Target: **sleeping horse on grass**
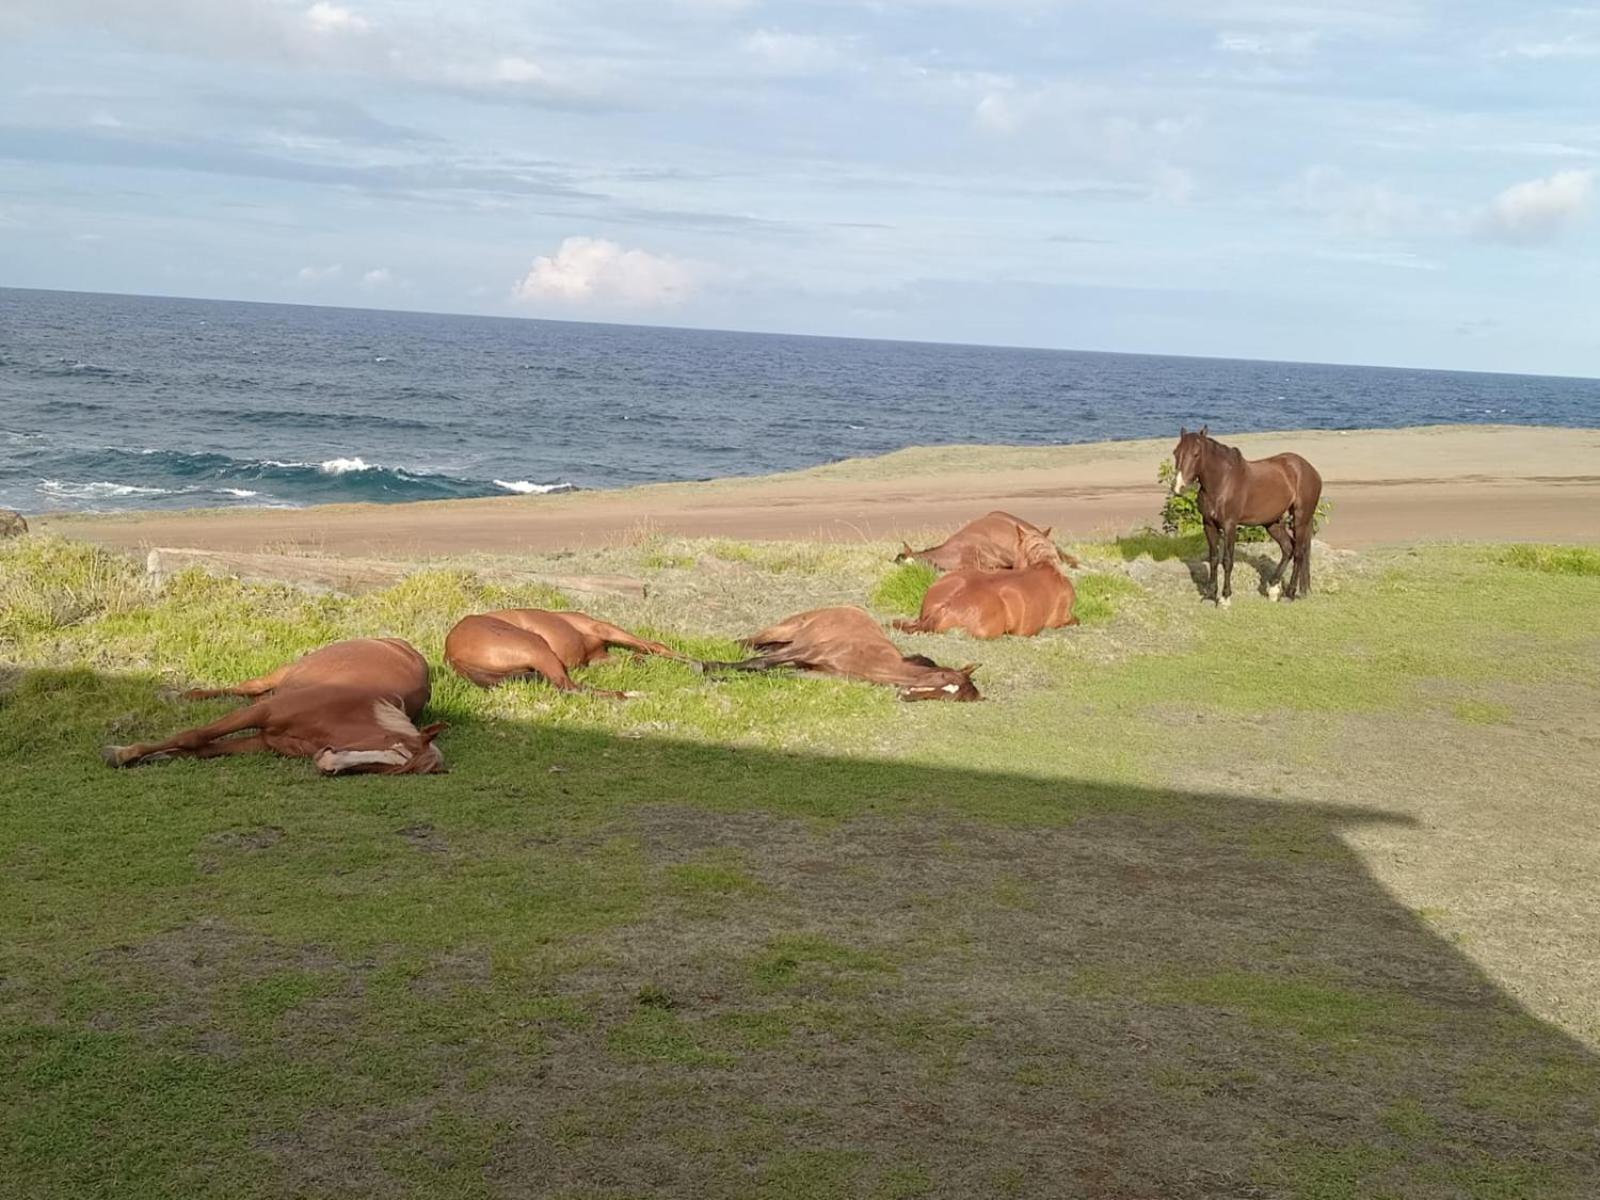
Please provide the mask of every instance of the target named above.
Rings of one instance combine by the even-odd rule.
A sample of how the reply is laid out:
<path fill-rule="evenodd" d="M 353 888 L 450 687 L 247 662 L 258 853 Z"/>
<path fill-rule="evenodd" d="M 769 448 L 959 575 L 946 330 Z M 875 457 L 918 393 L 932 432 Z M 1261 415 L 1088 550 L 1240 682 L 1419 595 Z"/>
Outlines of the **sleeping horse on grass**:
<path fill-rule="evenodd" d="M 990 571 L 1010 569 L 1022 564 L 1015 556 L 1019 531 L 1034 534 L 1049 540 L 1051 528 L 1040 529 L 1029 522 L 997 509 L 965 525 L 939 545 L 922 550 L 914 550 L 904 541 L 895 562 L 924 562 L 941 572 L 967 567 Z M 1060 560 L 1072 567 L 1080 566 L 1077 558 L 1058 550 Z"/>
<path fill-rule="evenodd" d="M 1282 557 L 1267 583 L 1267 597 L 1291 599 L 1311 593 L 1311 550 L 1315 513 L 1321 496 L 1322 478 L 1315 468 L 1299 454 L 1286 453 L 1259 460 L 1246 460 L 1237 448 L 1224 445 L 1209 436 L 1206 425 L 1193 433 L 1182 427 L 1175 449 L 1172 494 L 1177 495 L 1188 482 L 1198 483 L 1197 504 L 1202 515 L 1208 547 L 1209 580 L 1208 595 L 1222 608 L 1231 603 L 1236 533 L 1240 524 L 1263 526 L 1282 551 Z M 1292 558 L 1295 566 L 1287 588 L 1280 587 L 1284 569 Z M 1224 572 L 1222 591 L 1217 590 L 1219 550 Z"/>
<path fill-rule="evenodd" d="M 579 612 L 560 612 L 532 609 L 510 609 L 466 616 L 446 635 L 444 658 L 456 673 L 481 687 L 493 688 L 508 680 L 542 678 L 559 690 L 586 693 L 614 699 L 632 698 L 637 694 L 591 688 L 573 680 L 568 672 L 583 666 L 607 660 L 613 646 L 643 655 L 658 655 L 697 667 L 701 665 L 657 641 L 640 638 L 616 626 Z"/>
<path fill-rule="evenodd" d="M 1015 531 L 1013 558 L 1019 565 L 1010 569 L 991 571 L 968 567 L 950 572 L 932 584 L 924 595 L 918 619 L 895 621 L 895 628 L 908 632 L 935 633 L 962 630 L 975 638 L 990 639 L 1006 635 L 1033 636 L 1045 629 L 1079 624 L 1073 610 L 1076 589 L 1058 566 L 1058 551 L 1042 531 L 1020 528 Z"/>
<path fill-rule="evenodd" d="M 262 751 L 310 759 L 324 775 L 363 773 L 400 774 L 443 773 L 445 760 L 433 741 L 448 725 L 437 723 L 418 728 L 415 722 L 430 698 L 428 666 L 421 654 L 403 639 L 383 638 L 336 642 L 267 674 L 227 688 L 194 690 L 184 693 L 185 700 L 241 695 L 255 702 L 218 720 L 158 742 L 104 747 L 102 756 L 109 766 L 128 767 L 175 757 L 205 758 Z"/>
<path fill-rule="evenodd" d="M 733 663 L 704 663 L 706 669 L 757 671 L 787 668 L 810 674 L 846 678 L 895 687 L 903 701 L 949 700 L 975 701 L 981 698 L 971 679 L 978 664 L 970 664 L 958 669 L 943 668 L 924 656 L 905 656 L 886 636 L 876 620 L 861 608 L 840 606 L 802 612 L 741 640 L 741 644 L 758 652 L 753 658 Z"/>

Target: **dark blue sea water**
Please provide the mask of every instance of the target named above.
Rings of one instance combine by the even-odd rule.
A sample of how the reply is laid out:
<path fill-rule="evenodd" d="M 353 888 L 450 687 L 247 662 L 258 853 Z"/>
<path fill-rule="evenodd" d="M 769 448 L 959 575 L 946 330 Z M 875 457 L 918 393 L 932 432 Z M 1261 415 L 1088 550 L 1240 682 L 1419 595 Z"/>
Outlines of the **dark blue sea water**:
<path fill-rule="evenodd" d="M 782 470 L 921 444 L 961 442 L 1047 444 L 1175 434 L 1180 424 L 1209 421 L 1214 432 L 1491 422 L 1600 426 L 1600 381 L 1575 379 L 816 338 L 259 304 L 0 289 L 0 504 L 28 511 L 402 501 L 604 487 Z"/>

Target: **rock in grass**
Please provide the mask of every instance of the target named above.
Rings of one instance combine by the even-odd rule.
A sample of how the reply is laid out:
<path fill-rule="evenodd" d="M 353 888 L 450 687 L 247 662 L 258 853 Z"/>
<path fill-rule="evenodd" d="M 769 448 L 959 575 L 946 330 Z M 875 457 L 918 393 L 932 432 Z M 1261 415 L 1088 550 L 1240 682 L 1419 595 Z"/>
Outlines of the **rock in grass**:
<path fill-rule="evenodd" d="M 7 538 L 21 536 L 28 532 L 28 525 L 20 513 L 12 509 L 0 508 L 0 538 Z"/>

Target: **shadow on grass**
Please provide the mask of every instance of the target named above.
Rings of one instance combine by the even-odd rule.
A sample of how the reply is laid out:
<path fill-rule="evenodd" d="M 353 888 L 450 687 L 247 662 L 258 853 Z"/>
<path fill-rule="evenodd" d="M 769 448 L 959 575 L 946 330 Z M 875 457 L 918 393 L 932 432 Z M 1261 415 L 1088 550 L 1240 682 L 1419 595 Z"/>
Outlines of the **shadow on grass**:
<path fill-rule="evenodd" d="M 1129 562 L 1148 555 L 1155 562 L 1182 561 L 1187 569 L 1198 593 L 1203 596 L 1209 595 L 1210 570 L 1207 557 L 1208 549 L 1204 534 L 1168 535 L 1150 529 L 1117 538 L 1112 544 L 1122 560 Z M 1264 594 L 1269 581 L 1277 567 L 1279 553 L 1274 543 L 1242 542 L 1235 544 L 1235 572 L 1241 569 L 1252 570 L 1256 573 L 1256 590 Z"/>
<path fill-rule="evenodd" d="M 447 777 L 315 779 L 309 764 L 259 756 L 108 772 L 94 756 L 104 733 L 151 735 L 181 725 L 184 709 L 155 701 L 148 682 L 78 672 L 28 673 L 0 707 L 0 1166 L 15 1194 L 33 1196 L 1086 1196 L 1578 1196 L 1593 1181 L 1600 1066 L 1586 1047 L 1525 1013 L 1453 945 L 1377 883 L 1340 835 L 1363 825 L 1405 823 L 1381 811 L 609 735 L 544 725 L 468 720 L 446 734 Z"/>

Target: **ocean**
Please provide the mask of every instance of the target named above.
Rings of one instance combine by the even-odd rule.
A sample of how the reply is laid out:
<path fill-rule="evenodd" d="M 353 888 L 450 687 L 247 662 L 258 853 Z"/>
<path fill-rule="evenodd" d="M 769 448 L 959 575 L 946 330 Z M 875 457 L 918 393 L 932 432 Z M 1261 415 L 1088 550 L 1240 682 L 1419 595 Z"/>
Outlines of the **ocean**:
<path fill-rule="evenodd" d="M 1060 444 L 1175 434 L 1180 425 L 1207 422 L 1217 434 L 1288 428 L 1350 428 L 1486 422 L 1600 427 L 1600 380 L 788 336 L 251 303 L 0 289 L 0 505 L 28 511 L 305 505 L 341 501 L 391 502 L 560 491 L 779 471 L 932 443 Z"/>

